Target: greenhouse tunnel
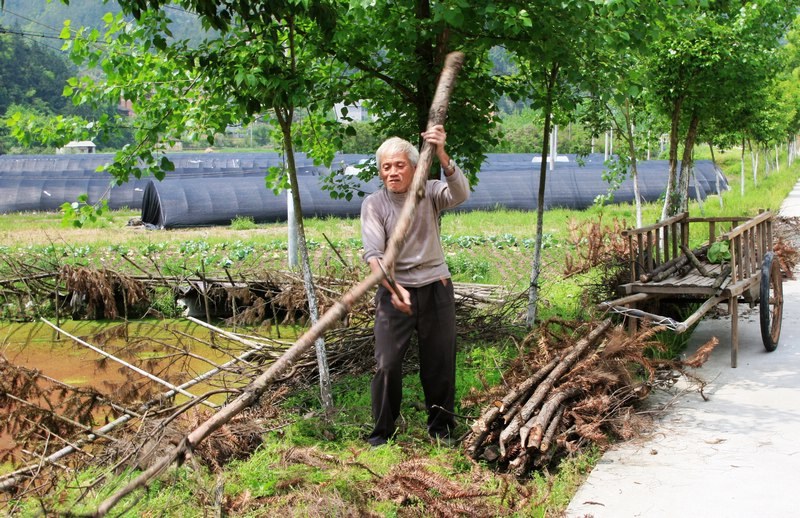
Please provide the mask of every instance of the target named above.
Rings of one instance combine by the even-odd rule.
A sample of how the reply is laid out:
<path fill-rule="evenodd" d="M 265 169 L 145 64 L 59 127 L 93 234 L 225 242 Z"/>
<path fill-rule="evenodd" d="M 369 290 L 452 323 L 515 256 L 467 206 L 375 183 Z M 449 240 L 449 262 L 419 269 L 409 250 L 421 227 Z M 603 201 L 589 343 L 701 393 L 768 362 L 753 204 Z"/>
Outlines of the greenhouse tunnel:
<path fill-rule="evenodd" d="M 128 182 L 118 186 L 110 174 L 96 171 L 101 167 L 112 162 L 114 154 L 66 154 L 62 155 L 0 155 L 0 213 L 57 210 L 65 202 L 75 202 L 80 194 L 88 194 L 88 202 L 93 204 L 105 198 L 110 209 L 140 209 L 145 188 L 152 178 L 146 177 L 139 178 L 131 177 Z M 277 153 L 182 153 L 168 155 L 176 169 L 168 173 L 168 177 L 203 178 L 207 177 L 260 175 L 263 179 L 269 167 L 281 165 L 281 156 Z M 298 154 L 296 160 L 300 171 L 315 169 L 313 161 L 302 154 Z"/>
<path fill-rule="evenodd" d="M 285 221 L 287 216 L 287 192 L 275 194 L 267 188 L 264 179 L 269 167 L 280 165 L 282 158 L 276 153 L 183 153 L 168 155 L 176 167 L 161 182 L 150 178 L 134 179 L 121 185 L 114 185 L 110 174 L 95 170 L 114 159 L 110 154 L 62 155 L 0 155 L 0 213 L 57 210 L 62 203 L 75 201 L 80 194 L 87 193 L 91 204 L 105 196 L 111 208 L 141 209 L 143 223 L 159 228 L 165 228 L 228 224 L 237 217 L 251 218 L 257 223 Z M 537 154 L 489 154 L 478 175 L 479 182 L 468 201 L 456 209 L 461 211 L 488 210 L 500 207 L 528 211 L 536 209 L 540 160 Z M 558 207 L 580 209 L 592 206 L 597 196 L 608 193 L 609 185 L 603 178 L 604 160 L 601 154 L 578 158 L 573 155 L 559 155 L 554 170 L 548 170 L 544 201 L 546 209 Z M 329 191 L 323 189 L 321 180 L 333 169 L 343 169 L 369 159 L 372 155 L 337 155 L 331 168 L 317 167 L 303 153 L 296 156 L 301 202 L 304 216 L 355 216 L 359 215 L 362 198 L 356 195 L 350 200 L 332 198 Z M 668 175 L 668 161 L 659 160 L 638 162 L 640 194 L 645 201 L 654 201 L 663 195 Z M 690 197 L 699 199 L 728 189 L 727 180 L 711 161 L 696 161 L 694 178 L 690 185 Z M 613 195 L 613 203 L 628 203 L 634 200 L 632 179 L 626 178 Z M 379 189 L 380 181 L 375 179 L 363 184 L 353 175 L 348 179 L 366 193 Z"/>

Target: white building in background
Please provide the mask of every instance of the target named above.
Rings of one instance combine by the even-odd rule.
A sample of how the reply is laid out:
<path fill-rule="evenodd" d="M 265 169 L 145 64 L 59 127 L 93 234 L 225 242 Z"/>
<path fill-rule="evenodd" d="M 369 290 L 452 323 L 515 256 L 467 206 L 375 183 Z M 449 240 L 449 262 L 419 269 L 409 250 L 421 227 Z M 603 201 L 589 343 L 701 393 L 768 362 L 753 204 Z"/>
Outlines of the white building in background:
<path fill-rule="evenodd" d="M 56 152 L 58 154 L 90 154 L 95 153 L 96 146 L 93 142 L 89 141 L 71 141 L 63 147 L 58 149 Z"/>
<path fill-rule="evenodd" d="M 336 103 L 334 107 L 335 116 L 339 122 L 361 122 L 374 120 L 374 117 L 371 116 L 368 110 L 362 103 L 362 101 L 359 101 L 354 104 Z M 347 108 L 347 118 L 351 120 L 345 120 L 342 114 L 342 109 Z"/>

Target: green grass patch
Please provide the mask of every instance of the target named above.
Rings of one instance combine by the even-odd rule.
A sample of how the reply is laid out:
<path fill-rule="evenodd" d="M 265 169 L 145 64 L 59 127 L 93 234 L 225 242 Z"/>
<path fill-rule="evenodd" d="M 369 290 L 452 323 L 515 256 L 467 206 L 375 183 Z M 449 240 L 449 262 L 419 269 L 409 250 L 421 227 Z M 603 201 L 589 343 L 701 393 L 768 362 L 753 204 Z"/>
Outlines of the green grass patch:
<path fill-rule="evenodd" d="M 231 221 L 231 230 L 251 230 L 257 228 L 257 225 L 252 217 L 241 216 L 237 217 Z"/>
<path fill-rule="evenodd" d="M 30 499 L 9 502 L 6 509 L 11 516 L 41 516 L 45 515 L 76 516 L 90 516 L 103 501 L 130 482 L 139 473 L 132 471 L 127 471 L 120 475 L 115 475 L 99 469 L 89 469 L 62 478 L 54 490 L 40 499 Z M 141 493 L 135 493 L 124 498 L 114 510 L 123 511 L 125 516 L 201 516 L 204 506 L 202 501 L 203 487 L 213 488 L 213 481 L 204 470 L 195 471 L 187 467 L 170 468 L 161 478 L 154 481 Z"/>

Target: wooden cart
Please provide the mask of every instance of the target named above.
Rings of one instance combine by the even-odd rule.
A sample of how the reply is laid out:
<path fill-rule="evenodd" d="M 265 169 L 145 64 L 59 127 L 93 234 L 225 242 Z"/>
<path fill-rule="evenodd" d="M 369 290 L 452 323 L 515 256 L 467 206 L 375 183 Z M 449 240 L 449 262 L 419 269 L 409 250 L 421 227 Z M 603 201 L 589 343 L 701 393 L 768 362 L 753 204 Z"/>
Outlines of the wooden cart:
<path fill-rule="evenodd" d="M 774 217 L 771 212 L 764 212 L 753 218 L 691 218 L 688 213 L 682 213 L 657 224 L 622 232 L 630 246 L 631 281 L 619 286 L 621 298 L 604 302 L 601 306 L 626 316 L 630 327 L 636 327 L 636 319 L 647 319 L 680 333 L 685 332 L 718 304 L 727 303 L 731 321 L 731 367 L 737 367 L 738 343 L 738 305 L 740 301 L 747 302 L 752 308 L 758 302 L 762 340 L 767 351 L 776 350 L 780 336 L 783 304 L 782 275 L 779 262 L 773 252 L 772 224 Z M 719 240 L 729 243 L 730 259 L 719 264 L 711 264 L 701 253 Z M 692 301 L 701 305 L 687 318 L 681 321 L 674 316 L 660 315 L 660 309 L 668 305 L 693 307 Z M 707 240 L 701 248 L 689 249 L 690 229 L 696 231 L 699 224 L 707 227 Z"/>

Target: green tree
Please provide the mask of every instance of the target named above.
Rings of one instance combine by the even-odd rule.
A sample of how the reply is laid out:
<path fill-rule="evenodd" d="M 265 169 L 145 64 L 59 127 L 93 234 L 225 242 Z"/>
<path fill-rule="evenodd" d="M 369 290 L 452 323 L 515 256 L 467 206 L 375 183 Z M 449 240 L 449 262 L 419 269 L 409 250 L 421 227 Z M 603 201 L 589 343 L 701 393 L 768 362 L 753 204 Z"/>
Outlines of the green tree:
<path fill-rule="evenodd" d="M 784 48 L 784 59 L 785 67 L 779 79 L 780 83 L 780 89 L 786 112 L 789 121 L 787 130 L 789 142 L 789 164 L 793 161 L 797 153 L 797 136 L 800 132 L 800 15 L 794 19 L 792 28 L 787 33 L 787 42 Z"/>
<path fill-rule="evenodd" d="M 0 3 L 5 10 L 0 12 L 0 21 L 17 24 L 24 31 L 49 37 L 58 35 L 65 19 L 69 19 L 74 27 L 86 27 L 99 30 L 103 28 L 103 17 L 108 11 L 115 15 L 123 11 L 116 0 L 71 0 L 67 1 L 51 0 L 6 0 Z M 170 16 L 174 21 L 171 31 L 174 39 L 198 42 L 202 41 L 201 23 L 194 13 L 172 6 Z"/>
<path fill-rule="evenodd" d="M 665 19 L 662 37 L 650 63 L 651 85 L 659 101 L 658 108 L 671 120 L 669 157 L 670 173 L 666 198 L 662 216 L 672 215 L 687 209 L 693 150 L 702 124 L 708 122 L 714 112 L 731 113 L 734 105 L 747 104 L 752 93 L 763 87 L 775 71 L 776 62 L 774 57 L 781 38 L 793 16 L 796 8 L 793 2 L 783 0 L 765 3 L 721 1 L 697 4 L 694 8 L 680 10 Z M 683 150 L 678 171 L 678 155 L 680 146 Z"/>
<path fill-rule="evenodd" d="M 69 91 L 79 103 L 92 103 L 107 96 L 130 99 L 136 114 L 136 144 L 120 151 L 108 170 L 119 181 L 143 174 L 137 164 L 142 162 L 155 177 L 162 178 L 173 166 L 161 150 L 181 139 L 203 136 L 212 145 L 216 134 L 232 123 L 248 123 L 260 115 L 269 114 L 276 122 L 285 154 L 286 168 L 270 171 L 266 181 L 272 189 L 291 188 L 301 262 L 312 323 L 317 321 L 318 313 L 313 278 L 306 244 L 296 166 L 294 123 L 297 109 L 307 109 L 310 115 L 317 108 L 332 105 L 331 92 L 338 74 L 315 53 L 322 39 L 329 37 L 334 18 L 330 5 L 324 2 L 309 3 L 300 1 L 271 2 L 256 9 L 240 4 L 240 11 L 208 9 L 207 2 L 182 2 L 183 7 L 196 11 L 204 25 L 216 31 L 199 44 L 169 39 L 171 22 L 162 2 L 122 1 L 123 10 L 134 17 L 135 22 L 126 21 L 122 13 L 105 15 L 106 32 L 82 29 L 70 41 L 73 59 L 91 65 L 98 64 L 104 73 L 101 81 L 84 76 L 71 82 Z M 320 338 L 316 343 L 323 405 L 329 410 L 332 404 L 324 341 Z"/>
<path fill-rule="evenodd" d="M 7 29 L 0 28 L 0 83 L 3 87 L 0 91 L 0 111 L 6 123 L 19 128 L 11 131 L 9 135 L 28 148 L 43 149 L 57 145 L 62 139 L 52 139 L 45 134 L 54 135 L 54 131 L 45 131 L 53 122 L 53 117 L 60 117 L 54 124 L 60 129 L 74 124 L 84 126 L 104 117 L 115 117 L 118 100 L 111 100 L 91 106 L 75 106 L 63 93 L 67 81 L 77 73 L 77 67 L 71 63 L 66 55 L 45 45 L 41 45 L 32 37 L 19 28 Z M 100 148 L 118 147 L 130 141 L 130 136 L 125 126 L 121 125 L 114 128 L 107 126 L 102 131 L 94 133 L 91 137 Z M 9 148 L 15 144 L 11 138 L 3 138 L 3 148 Z M 25 131 L 41 128 L 38 136 L 26 135 Z M 87 139 L 91 132 L 86 132 Z"/>
<path fill-rule="evenodd" d="M 651 21 L 660 17 L 660 4 L 651 4 L 649 12 L 641 8 L 618 22 L 618 27 L 625 32 L 619 33 L 630 35 L 625 45 L 606 45 L 597 49 L 594 60 L 587 61 L 585 85 L 589 98 L 580 116 L 592 129 L 592 136 L 596 137 L 612 129 L 626 145 L 626 149 L 619 152 L 616 161 L 612 157 L 608 175 L 613 185 L 617 185 L 630 173 L 633 182 L 637 227 L 642 225 L 642 201 L 639 193 L 638 160 L 643 156 L 639 149 L 648 145 L 649 136 L 653 130 L 658 135 L 657 121 L 648 103 L 648 89 L 643 64 L 658 34 L 658 26 Z"/>
<path fill-rule="evenodd" d="M 541 113 L 542 124 L 541 161 L 538 184 L 535 243 L 530 285 L 527 322 L 530 327 L 536 322 L 543 233 L 544 199 L 548 167 L 547 163 L 553 124 L 568 122 L 579 102 L 584 79 L 583 64 L 591 58 L 593 50 L 603 44 L 603 36 L 613 29 L 613 14 L 598 4 L 576 0 L 553 2 L 542 0 L 537 2 L 498 2 L 487 7 L 486 32 L 492 46 L 502 44 L 513 57 L 518 72 L 514 78 L 509 78 L 509 84 L 516 87 L 511 100 L 524 100 Z"/>
<path fill-rule="evenodd" d="M 0 83 L 4 86 L 0 90 L 0 113 L 5 113 L 11 104 L 29 105 L 34 108 L 54 113 L 64 112 L 70 103 L 61 95 L 65 80 L 75 74 L 75 70 L 64 57 L 52 50 L 26 37 L 20 29 L 0 27 Z"/>
<path fill-rule="evenodd" d="M 349 84 L 345 92 L 348 103 L 363 100 L 377 117 L 374 122 L 376 134 L 386 137 L 397 135 L 421 145 L 420 133 L 425 130 L 439 72 L 448 53 L 457 50 L 465 53 L 466 59 L 451 99 L 446 126 L 448 137 L 448 151 L 461 165 L 474 185 L 487 147 L 495 144 L 497 138 L 493 130 L 497 122 L 495 101 L 499 96 L 501 85 L 492 77 L 492 63 L 480 30 L 486 16 L 485 6 L 459 2 L 434 2 L 427 0 L 415 0 L 411 2 L 371 2 L 364 0 L 350 2 L 349 6 L 340 10 L 334 39 L 327 51 L 350 67 Z M 431 174 L 438 176 L 438 167 Z"/>

